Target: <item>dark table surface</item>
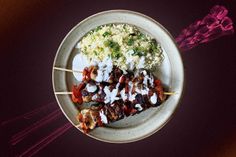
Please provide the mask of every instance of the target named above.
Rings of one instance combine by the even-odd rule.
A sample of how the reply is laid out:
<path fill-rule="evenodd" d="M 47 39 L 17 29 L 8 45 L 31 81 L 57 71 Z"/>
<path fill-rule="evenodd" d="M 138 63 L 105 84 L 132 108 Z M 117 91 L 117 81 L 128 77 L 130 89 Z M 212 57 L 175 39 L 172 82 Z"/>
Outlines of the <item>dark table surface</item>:
<path fill-rule="evenodd" d="M 173 36 L 177 36 L 182 29 L 197 19 L 201 18 L 207 14 L 212 6 L 219 4 L 225 5 L 229 10 L 229 16 L 236 22 L 236 0 L 230 0 L 221 1 L 215 0 L 158 0 L 154 1 L 148 0 L 103 0 L 95 1 L 89 0 L 85 1 L 73 0 L 53 0 L 49 1 L 45 0 L 0 0 L 0 10 L 1 74 L 1 101 L 0 120 L 5 120 L 35 109 L 39 106 L 56 101 L 52 90 L 51 73 L 54 56 L 60 43 L 69 30 L 79 22 L 90 15 L 104 10 L 117 9 L 127 9 L 137 11 L 145 14 L 157 20 L 168 29 Z M 97 141 L 84 135 L 74 128 L 71 129 L 35 155 L 39 157 L 46 156 L 68 156 L 72 157 L 79 156 L 139 156 L 192 157 L 236 157 L 236 151 L 236 44 L 235 35 L 223 37 L 207 44 L 201 45 L 187 52 L 182 53 L 185 68 L 186 82 L 184 97 L 172 120 L 163 128 L 152 136 L 140 141 L 128 144 L 110 144 Z M 18 145 L 12 147 L 7 143 L 12 135 L 26 127 L 31 122 L 16 122 L 8 126 L 1 127 L 0 142 L 1 140 L 0 156 L 3 157 L 13 156 L 21 152 L 43 136 L 62 123 L 67 121 L 63 116 L 56 123 L 46 127 L 39 132 L 35 133 Z"/>

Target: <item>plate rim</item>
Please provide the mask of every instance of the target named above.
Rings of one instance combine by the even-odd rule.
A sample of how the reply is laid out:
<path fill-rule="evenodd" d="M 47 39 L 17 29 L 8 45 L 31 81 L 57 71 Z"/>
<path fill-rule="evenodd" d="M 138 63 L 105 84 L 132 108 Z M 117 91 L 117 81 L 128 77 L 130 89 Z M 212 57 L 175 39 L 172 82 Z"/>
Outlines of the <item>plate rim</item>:
<path fill-rule="evenodd" d="M 181 89 L 182 87 L 182 89 L 180 97 L 178 99 L 174 109 L 171 114 L 162 125 L 161 125 L 156 129 L 144 135 L 137 138 L 123 141 L 115 140 L 114 141 L 108 140 L 101 138 L 96 137 L 89 134 L 85 134 L 93 139 L 104 142 L 116 144 L 129 143 L 138 141 L 146 138 L 151 136 L 161 129 L 173 118 L 174 114 L 176 114 L 176 111 L 179 106 L 181 101 L 182 101 L 185 89 L 185 73 L 184 64 L 181 52 L 174 38 L 164 26 L 152 18 L 142 13 L 135 11 L 123 9 L 110 9 L 112 10 L 107 10 L 96 13 L 89 16 L 78 23 L 70 29 L 70 30 L 63 39 L 58 47 L 54 58 L 52 70 L 52 83 L 54 95 L 56 99 L 57 103 L 57 104 L 63 113 L 64 115 L 74 127 L 84 134 L 79 128 L 75 125 L 67 115 L 60 104 L 60 103 L 56 94 L 55 93 L 54 73 L 54 69 L 53 68 L 56 62 L 56 60 L 58 56 L 58 54 L 62 47 L 65 41 L 68 37 L 78 26 L 87 21 L 97 16 L 104 15 L 102 14 L 117 13 L 125 13 L 137 15 L 149 20 L 154 23 L 158 26 L 166 33 L 173 43 L 174 45 L 177 50 L 181 65 L 179 65 L 183 71 L 182 75 L 183 77 Z"/>

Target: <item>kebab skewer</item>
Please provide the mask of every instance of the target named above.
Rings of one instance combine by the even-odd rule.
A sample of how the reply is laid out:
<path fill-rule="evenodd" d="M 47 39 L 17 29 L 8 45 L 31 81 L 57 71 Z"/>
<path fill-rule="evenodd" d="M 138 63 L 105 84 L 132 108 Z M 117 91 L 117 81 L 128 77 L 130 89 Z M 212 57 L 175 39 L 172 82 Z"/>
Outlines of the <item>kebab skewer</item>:
<path fill-rule="evenodd" d="M 97 66 L 91 66 L 84 69 L 82 73 L 83 74 L 83 78 L 82 82 L 78 85 L 73 86 L 72 93 L 72 102 L 79 104 L 90 102 L 97 102 L 96 106 L 93 105 L 89 108 L 81 110 L 77 118 L 80 123 L 79 127 L 86 133 L 93 129 L 97 126 L 102 126 L 109 123 L 119 120 L 125 117 L 139 113 L 151 107 L 159 106 L 166 98 L 166 95 L 164 94 L 162 85 L 160 80 L 155 79 L 153 75 L 145 70 L 140 70 L 136 73 L 130 72 L 125 73 L 114 65 L 109 75 L 103 73 L 102 76 L 106 75 L 106 79 L 102 78 L 97 79 L 99 71 Z"/>

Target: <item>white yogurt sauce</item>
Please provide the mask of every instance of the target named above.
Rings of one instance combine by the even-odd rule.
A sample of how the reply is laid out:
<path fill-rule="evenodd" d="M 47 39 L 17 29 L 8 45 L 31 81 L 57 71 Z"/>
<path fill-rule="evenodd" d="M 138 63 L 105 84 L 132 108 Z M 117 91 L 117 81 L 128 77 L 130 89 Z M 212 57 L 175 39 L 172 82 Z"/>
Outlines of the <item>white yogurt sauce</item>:
<path fill-rule="evenodd" d="M 97 90 L 97 86 L 95 85 L 87 84 L 86 86 L 86 90 L 91 93 L 95 92 Z"/>
<path fill-rule="evenodd" d="M 143 80 L 143 84 L 147 86 L 148 84 L 148 78 L 150 78 L 146 75 L 145 75 Z"/>
<path fill-rule="evenodd" d="M 101 121 L 105 124 L 109 123 L 108 122 L 107 117 L 104 113 L 102 109 L 99 113 L 100 117 L 101 117 Z"/>
<path fill-rule="evenodd" d="M 128 98 L 127 94 L 125 92 L 125 88 L 120 91 L 121 97 L 123 101 L 127 100 Z"/>
<path fill-rule="evenodd" d="M 154 79 L 152 75 L 150 77 L 147 73 L 146 70 L 143 70 L 142 72 L 144 76 L 143 84 L 147 86 L 148 86 L 148 80 L 150 84 L 153 88 L 154 84 Z"/>
<path fill-rule="evenodd" d="M 98 82 L 102 82 L 103 80 L 103 71 L 99 70 L 97 70 L 97 75 L 95 81 Z"/>
<path fill-rule="evenodd" d="M 72 62 L 72 70 L 77 71 L 83 71 L 85 67 L 87 67 L 91 65 L 91 64 L 88 60 L 86 56 L 80 53 L 76 55 L 75 56 Z M 83 78 L 82 73 L 74 72 L 73 73 L 73 74 L 77 81 L 82 81 Z"/>
<path fill-rule="evenodd" d="M 142 111 L 143 109 L 143 107 L 139 104 L 135 104 L 135 108 L 139 111 Z"/>
<path fill-rule="evenodd" d="M 135 95 L 136 97 L 137 93 L 132 94 L 133 84 L 130 80 L 128 84 L 129 85 L 129 89 L 128 93 L 125 93 L 125 88 L 120 91 L 120 94 L 123 101 L 126 101 L 127 99 L 132 102 L 133 101 L 135 100 Z"/>
<path fill-rule="evenodd" d="M 131 102 L 135 100 L 135 95 L 136 97 L 137 93 L 133 94 L 132 95 L 130 91 L 129 97 L 129 101 L 131 101 Z"/>
<path fill-rule="evenodd" d="M 113 64 L 111 58 L 106 57 L 102 62 L 98 62 L 98 66 L 97 75 L 95 81 L 100 82 L 104 81 L 107 82 L 109 80 L 110 76 L 110 74 L 113 68 Z"/>
<path fill-rule="evenodd" d="M 114 88 L 111 92 L 108 86 L 104 87 L 104 90 L 105 94 L 106 94 L 104 103 L 112 103 L 116 100 L 119 100 L 121 98 L 117 97 L 118 92 L 119 82 L 116 86 L 116 88 Z"/>
<path fill-rule="evenodd" d="M 145 64 L 144 66 L 145 62 L 145 58 L 146 57 L 142 56 L 139 61 L 138 66 L 137 64 L 138 69 L 140 69 L 144 68 Z"/>
<path fill-rule="evenodd" d="M 106 83 L 109 79 L 109 74 L 111 73 L 113 66 L 113 64 L 111 58 L 106 58 L 102 61 L 96 61 L 94 60 L 90 62 L 85 55 L 84 55 L 80 53 L 74 57 L 72 64 L 72 70 L 79 71 L 83 71 L 85 67 L 88 67 L 92 65 L 98 66 L 97 75 L 95 79 L 95 81 L 99 82 L 106 81 Z M 82 81 L 83 78 L 82 73 L 79 73 L 75 72 L 73 73 L 75 77 L 78 81 Z"/>
<path fill-rule="evenodd" d="M 154 87 L 154 78 L 151 74 L 151 77 L 149 77 L 149 80 L 151 87 Z"/>
<path fill-rule="evenodd" d="M 147 74 L 146 70 L 143 70 L 142 72 L 145 77 Z"/>
<path fill-rule="evenodd" d="M 142 88 L 144 89 L 135 88 L 135 91 L 140 94 L 144 95 L 148 95 L 149 89 L 150 88 L 144 87 Z"/>
<path fill-rule="evenodd" d="M 155 92 L 150 98 L 150 100 L 152 104 L 156 104 L 157 102 L 157 96 Z"/>
<path fill-rule="evenodd" d="M 136 97 L 137 93 L 132 94 L 133 87 L 134 87 L 132 82 L 130 81 L 128 82 L 129 88 L 129 101 L 131 101 L 131 102 L 135 100 L 135 95 Z"/>
<path fill-rule="evenodd" d="M 145 87 L 142 89 L 141 90 L 141 94 L 144 95 L 148 95 L 149 91 L 149 88 Z"/>
<path fill-rule="evenodd" d="M 134 59 L 132 55 L 134 54 L 134 50 L 130 50 L 125 53 L 128 54 L 124 57 L 126 57 L 126 62 L 125 62 L 127 66 L 128 64 L 127 69 L 128 70 L 133 70 L 134 68 L 134 63 L 135 65 Z"/>

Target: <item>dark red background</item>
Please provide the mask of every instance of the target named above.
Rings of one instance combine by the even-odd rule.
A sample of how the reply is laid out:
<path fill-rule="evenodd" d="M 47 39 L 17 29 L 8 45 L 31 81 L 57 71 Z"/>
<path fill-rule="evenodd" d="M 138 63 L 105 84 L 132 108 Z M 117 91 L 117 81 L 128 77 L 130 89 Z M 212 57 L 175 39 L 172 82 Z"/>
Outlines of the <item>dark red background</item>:
<path fill-rule="evenodd" d="M 1 100 L 0 119 L 5 120 L 18 115 L 22 114 L 47 103 L 55 101 L 52 89 L 51 76 L 52 65 L 55 54 L 60 43 L 69 30 L 79 22 L 90 15 L 104 10 L 115 9 L 127 9 L 137 11 L 145 14 L 155 19 L 168 29 L 173 36 L 177 36 L 183 28 L 195 20 L 204 16 L 209 12 L 210 8 L 216 4 L 224 4 L 229 10 L 229 15 L 236 23 L 236 0 L 230 0 L 221 1 L 217 0 L 158 0 L 154 1 L 148 0 L 101 0 L 95 1 L 89 0 L 85 1 L 73 0 L 53 0 L 49 1 L 45 0 L 2 0 L 0 3 L 0 31 L 1 53 L 0 57 L 1 77 Z M 110 144 L 97 141 L 84 135 L 74 128 L 71 129 L 37 154 L 38 157 L 47 156 L 68 156 L 72 157 L 79 156 L 110 156 L 114 157 L 119 156 L 152 156 L 181 157 L 185 156 L 192 157 L 236 157 L 236 81 L 236 44 L 235 35 L 220 38 L 205 45 L 201 45 L 187 52 L 182 53 L 185 67 L 186 85 L 184 96 L 182 101 L 174 117 L 165 127 L 155 134 L 150 137 L 138 142 L 127 144 Z M 30 120 L 14 123 L 7 126 L 1 127 L 1 135 L 0 139 L 1 143 L 0 152 L 1 157 L 13 156 L 21 152 L 58 126 L 67 121 L 63 116 L 53 124 L 44 128 L 30 136 L 17 146 L 11 147 L 8 143 L 10 136 L 31 124 Z"/>

